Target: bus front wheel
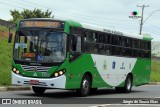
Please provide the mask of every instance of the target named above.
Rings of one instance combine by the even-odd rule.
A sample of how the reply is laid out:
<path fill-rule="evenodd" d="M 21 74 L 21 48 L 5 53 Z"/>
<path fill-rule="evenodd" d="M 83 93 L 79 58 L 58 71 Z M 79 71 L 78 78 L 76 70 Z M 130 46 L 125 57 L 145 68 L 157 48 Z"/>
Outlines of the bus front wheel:
<path fill-rule="evenodd" d="M 83 97 L 88 95 L 90 93 L 91 87 L 91 80 L 89 76 L 90 75 L 84 75 L 82 79 L 80 89 L 77 89 L 76 92 L 79 96 Z"/>
<path fill-rule="evenodd" d="M 128 75 L 125 81 L 125 83 L 124 87 L 117 87 L 115 88 L 116 92 L 122 92 L 127 93 L 131 92 L 132 86 L 132 80 L 133 82 L 131 75 Z"/>
<path fill-rule="evenodd" d="M 47 88 L 39 87 L 32 86 L 32 89 L 36 95 L 40 95 L 44 94 L 44 93 L 46 89 Z"/>

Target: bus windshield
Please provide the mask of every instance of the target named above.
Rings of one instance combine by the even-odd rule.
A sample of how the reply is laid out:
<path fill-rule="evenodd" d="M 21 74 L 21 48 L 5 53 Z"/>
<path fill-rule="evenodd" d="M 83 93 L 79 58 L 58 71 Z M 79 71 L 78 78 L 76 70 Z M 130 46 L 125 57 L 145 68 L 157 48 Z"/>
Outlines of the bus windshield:
<path fill-rule="evenodd" d="M 15 60 L 19 60 L 37 62 L 44 62 L 48 63 L 57 62 L 61 62 L 65 60 L 66 56 L 66 40 L 67 36 L 65 33 L 61 32 L 57 32 L 49 30 L 44 30 L 40 29 L 42 30 L 20 30 L 16 35 L 14 49 L 14 58 Z"/>

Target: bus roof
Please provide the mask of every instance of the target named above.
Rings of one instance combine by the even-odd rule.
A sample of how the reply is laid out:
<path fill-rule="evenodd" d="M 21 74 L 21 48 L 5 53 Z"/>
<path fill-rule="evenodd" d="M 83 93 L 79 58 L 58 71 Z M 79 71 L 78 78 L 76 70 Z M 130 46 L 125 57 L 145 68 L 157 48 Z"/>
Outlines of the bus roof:
<path fill-rule="evenodd" d="M 61 21 L 65 21 L 66 20 L 62 20 L 50 18 L 30 18 L 26 19 L 19 20 L 21 21 L 28 21 L 32 20 L 30 21 L 35 20 L 43 20 L 41 21 L 46 20 Z"/>
<path fill-rule="evenodd" d="M 80 24 L 81 26 L 80 27 L 87 29 L 98 31 L 104 32 L 108 33 L 115 34 L 119 35 L 133 38 L 137 39 L 148 40 L 146 41 L 150 41 L 154 38 L 150 38 L 152 37 L 145 35 L 147 36 L 143 35 L 133 34 L 132 33 L 124 32 L 120 31 L 105 27 L 99 26 L 94 25 L 85 23 L 81 23 L 74 21 L 70 20 L 66 20 L 66 23 L 67 21 L 69 25 L 72 26 Z"/>
<path fill-rule="evenodd" d="M 71 20 L 64 20 L 49 18 L 30 18 L 28 19 L 24 19 L 20 21 L 35 20 L 52 20 L 56 21 L 54 20 L 59 21 L 64 21 L 70 26 L 83 28 L 97 31 L 101 31 L 102 32 L 114 34 L 128 37 L 139 39 L 150 41 L 153 39 L 149 36 L 134 34 L 126 32 L 124 32 L 120 31 L 105 27 L 93 25 L 91 24 L 78 22 Z"/>

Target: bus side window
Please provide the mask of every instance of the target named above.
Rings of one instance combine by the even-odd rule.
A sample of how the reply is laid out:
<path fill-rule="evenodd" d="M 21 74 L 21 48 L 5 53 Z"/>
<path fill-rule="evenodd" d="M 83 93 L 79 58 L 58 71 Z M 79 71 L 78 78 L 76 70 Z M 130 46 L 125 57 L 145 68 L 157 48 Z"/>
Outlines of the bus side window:
<path fill-rule="evenodd" d="M 98 34 L 95 32 L 91 31 L 87 31 L 85 32 L 85 36 L 84 40 L 85 42 L 96 43 L 98 42 Z"/>
<path fill-rule="evenodd" d="M 71 43 L 70 47 L 71 51 L 77 52 L 81 52 L 81 36 L 79 35 L 71 35 Z"/>
<path fill-rule="evenodd" d="M 77 40 L 76 49 L 77 52 L 81 52 L 81 36 L 77 36 Z"/>

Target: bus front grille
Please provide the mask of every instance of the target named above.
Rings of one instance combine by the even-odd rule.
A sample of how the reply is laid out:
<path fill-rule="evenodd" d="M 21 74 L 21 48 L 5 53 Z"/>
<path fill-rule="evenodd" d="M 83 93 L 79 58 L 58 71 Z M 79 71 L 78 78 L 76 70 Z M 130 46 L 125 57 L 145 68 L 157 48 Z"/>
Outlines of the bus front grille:
<path fill-rule="evenodd" d="M 39 66 L 33 66 L 25 65 L 21 65 L 24 71 L 37 71 L 42 72 L 46 72 L 52 67 Z"/>

